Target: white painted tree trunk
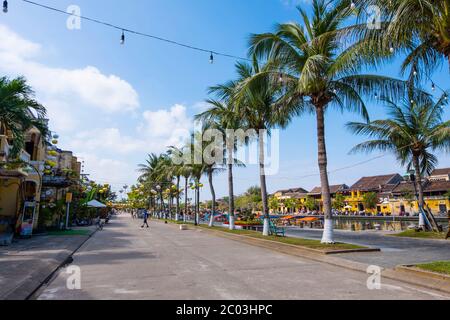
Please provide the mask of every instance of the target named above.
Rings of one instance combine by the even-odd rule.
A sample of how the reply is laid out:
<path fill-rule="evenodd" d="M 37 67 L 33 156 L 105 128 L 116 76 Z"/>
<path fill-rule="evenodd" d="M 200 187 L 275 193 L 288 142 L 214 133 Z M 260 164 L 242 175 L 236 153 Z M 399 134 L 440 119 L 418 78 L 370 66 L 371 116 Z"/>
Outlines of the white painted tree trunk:
<path fill-rule="evenodd" d="M 235 230 L 235 217 L 231 215 L 229 217 L 229 229 L 231 230 Z"/>
<path fill-rule="evenodd" d="M 214 225 L 214 215 L 212 212 L 209 223 L 209 227 L 213 227 Z"/>
<path fill-rule="evenodd" d="M 423 212 L 420 209 L 419 211 L 419 227 L 423 229 L 424 230 L 426 230 L 426 224 Z"/>
<path fill-rule="evenodd" d="M 321 243 L 326 244 L 335 244 L 334 239 L 333 220 L 331 219 L 325 219 L 323 236 L 321 242 Z"/>
<path fill-rule="evenodd" d="M 264 220 L 263 231 L 263 236 L 269 236 L 270 234 L 270 226 L 269 219 L 265 218 Z"/>

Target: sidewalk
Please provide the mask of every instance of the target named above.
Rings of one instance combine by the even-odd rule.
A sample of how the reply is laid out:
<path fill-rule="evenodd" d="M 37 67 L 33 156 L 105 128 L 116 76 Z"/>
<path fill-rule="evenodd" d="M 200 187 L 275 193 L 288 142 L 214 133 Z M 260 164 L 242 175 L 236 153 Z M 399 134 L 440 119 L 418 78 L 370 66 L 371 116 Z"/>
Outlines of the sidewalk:
<path fill-rule="evenodd" d="M 89 231 L 88 235 L 64 236 L 36 236 L 30 239 L 23 239 L 7 247 L 0 247 L 0 300 L 24 300 L 31 294 L 62 264 L 84 243 L 95 233 L 96 227 L 93 227 L 80 229 Z"/>

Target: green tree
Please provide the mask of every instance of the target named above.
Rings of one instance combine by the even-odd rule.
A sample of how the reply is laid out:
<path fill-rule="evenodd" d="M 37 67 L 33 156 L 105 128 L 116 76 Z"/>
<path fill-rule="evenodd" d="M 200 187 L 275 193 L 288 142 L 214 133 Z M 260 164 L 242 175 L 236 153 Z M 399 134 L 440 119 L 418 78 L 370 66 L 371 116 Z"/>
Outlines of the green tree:
<path fill-rule="evenodd" d="M 289 209 L 290 213 L 294 212 L 297 207 L 298 209 L 299 205 L 299 201 L 296 199 L 289 198 L 284 201 L 285 206 Z"/>
<path fill-rule="evenodd" d="M 0 130 L 2 125 L 12 134 L 13 146 L 11 153 L 12 158 L 17 157 L 20 151 L 24 147 L 25 139 L 25 132 L 32 127 L 36 127 L 45 139 L 48 134 L 48 129 L 45 118 L 46 114 L 46 109 L 34 99 L 34 93 L 32 89 L 26 82 L 25 78 L 21 77 L 11 80 L 3 76 L 0 80 Z"/>
<path fill-rule="evenodd" d="M 424 206 L 423 184 L 422 183 L 424 176 L 430 174 L 435 168 L 438 162 L 437 157 L 432 153 L 438 151 L 450 152 L 450 121 L 443 121 L 442 118 L 447 100 L 443 95 L 436 104 L 431 101 L 427 103 L 418 103 L 413 100 L 409 101 L 405 100 L 402 104 L 397 104 L 385 98 L 389 118 L 385 120 L 378 120 L 367 123 L 350 123 L 346 126 L 357 135 L 364 135 L 374 139 L 360 144 L 353 148 L 352 152 L 371 152 L 376 150 L 392 152 L 397 158 L 399 162 L 409 170 L 414 169 L 416 177 L 416 185 L 419 195 L 419 202 L 420 206 Z"/>
<path fill-rule="evenodd" d="M 313 198 L 311 197 L 307 197 L 304 203 L 305 208 L 306 208 L 310 211 L 318 210 L 319 209 L 319 205 L 317 201 Z"/>
<path fill-rule="evenodd" d="M 359 53 L 355 48 L 359 47 L 358 42 L 348 46 L 342 46 L 342 29 L 351 13 L 350 6 L 350 1 L 334 1 L 312 0 L 312 20 L 303 8 L 298 8 L 302 21 L 302 25 L 292 22 L 277 25 L 274 33 L 268 33 L 253 35 L 250 41 L 251 53 L 268 60 L 271 67 L 252 78 L 258 83 L 260 77 L 271 75 L 274 82 L 280 82 L 283 86 L 283 93 L 273 110 L 285 116 L 285 122 L 296 116 L 306 113 L 314 113 L 316 117 L 318 153 L 318 162 L 322 189 L 323 205 L 325 216 L 325 228 L 322 243 L 333 243 L 333 226 L 331 210 L 331 198 L 327 168 L 328 164 L 325 136 L 325 113 L 331 107 L 335 107 L 339 110 L 359 113 L 367 121 L 368 115 L 363 97 L 368 97 L 373 100 L 378 95 L 392 97 L 407 92 L 406 82 L 382 76 L 358 73 L 359 66 L 355 61 Z"/>
<path fill-rule="evenodd" d="M 275 197 L 271 197 L 269 200 L 269 208 L 276 213 L 279 209 L 280 204 L 279 200 Z"/>
<path fill-rule="evenodd" d="M 380 30 L 367 30 L 363 24 L 353 30 L 355 35 L 362 35 L 367 42 L 361 61 L 364 62 L 364 56 L 377 56 L 383 59 L 390 58 L 397 53 L 406 53 L 406 57 L 401 67 L 403 72 L 408 69 L 416 69 L 424 74 L 430 74 L 440 66 L 442 58 L 447 59 L 450 68 L 450 2 L 446 0 L 360 0 L 355 2 L 360 21 L 366 22 L 368 12 L 364 9 L 371 5 L 375 5 L 382 10 L 381 17 Z M 365 61 L 373 62 L 373 58 Z M 419 71 L 418 77 L 422 77 Z"/>
<path fill-rule="evenodd" d="M 377 193 L 374 192 L 364 193 L 362 201 L 365 208 L 366 209 L 372 210 L 377 208 L 378 201 L 378 197 Z"/>
<path fill-rule="evenodd" d="M 345 197 L 342 194 L 338 193 L 332 203 L 332 207 L 336 210 L 340 210 L 344 209 L 345 205 L 346 205 L 345 201 Z"/>
<path fill-rule="evenodd" d="M 273 82 L 270 74 L 266 72 L 269 65 L 260 65 L 255 54 L 253 57 L 253 64 L 237 62 L 237 71 L 239 75 L 238 88 L 235 97 L 235 101 L 239 116 L 242 119 L 245 129 L 253 130 L 258 144 L 258 155 L 261 196 L 262 202 L 262 210 L 264 218 L 263 236 L 269 236 L 269 224 L 270 216 L 269 211 L 266 178 L 265 153 L 265 139 L 266 133 L 270 133 L 274 127 L 285 127 L 287 123 L 286 118 L 281 116 L 274 108 L 275 103 L 279 97 L 281 92 L 281 87 L 277 84 Z"/>
<path fill-rule="evenodd" d="M 237 84 L 235 81 L 228 81 L 227 83 L 214 86 L 209 88 L 209 93 L 215 96 L 217 99 L 212 99 L 206 100 L 209 106 L 208 110 L 200 114 L 195 117 L 196 120 L 201 120 L 211 122 L 211 126 L 221 131 L 222 135 L 226 138 L 224 142 L 224 146 L 227 169 L 228 169 L 228 200 L 229 224 L 231 231 L 235 228 L 234 222 L 235 218 L 235 205 L 233 167 L 236 166 L 245 166 L 234 158 L 234 154 L 238 147 L 238 142 L 234 134 L 235 130 L 241 129 L 242 125 L 242 121 L 238 114 L 234 103 L 233 96 L 235 92 Z M 232 134 L 230 134 L 230 130 L 234 130 Z"/>
<path fill-rule="evenodd" d="M 448 200 L 450 200 L 450 190 L 448 190 L 444 195 L 444 197 Z"/>

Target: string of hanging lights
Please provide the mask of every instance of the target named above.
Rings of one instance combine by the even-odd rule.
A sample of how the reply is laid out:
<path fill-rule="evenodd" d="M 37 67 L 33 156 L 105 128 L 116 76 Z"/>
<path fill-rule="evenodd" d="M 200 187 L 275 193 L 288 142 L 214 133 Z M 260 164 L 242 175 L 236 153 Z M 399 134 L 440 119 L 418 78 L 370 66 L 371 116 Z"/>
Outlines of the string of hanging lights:
<path fill-rule="evenodd" d="M 49 6 L 45 5 L 29 0 L 21 0 L 24 2 L 36 6 L 65 15 L 75 17 L 115 29 L 121 30 L 120 44 L 124 46 L 126 38 L 125 34 L 128 33 L 150 38 L 175 45 L 189 49 L 207 53 L 210 53 L 209 63 L 214 64 L 214 56 L 221 56 L 238 60 L 252 61 L 251 59 L 245 58 L 224 53 L 202 48 L 182 43 L 161 37 L 129 29 L 106 22 L 96 19 L 68 12 Z M 446 100 L 448 100 L 448 96 L 445 90 L 436 84 L 426 73 L 425 76 L 432 82 L 431 88 L 434 93 L 437 88 L 442 91 Z M 8 0 L 3 0 L 3 12 L 8 14 Z M 350 7 L 354 11 L 356 8 L 356 4 L 352 1 Z M 395 49 L 391 47 L 389 52 L 394 53 Z M 415 69 L 412 74 L 417 77 L 417 72 Z M 375 92 L 375 99 L 379 98 L 378 94 Z"/>
<path fill-rule="evenodd" d="M 116 29 L 121 31 L 120 44 L 123 45 L 125 44 L 126 36 L 127 33 L 149 38 L 174 45 L 188 49 L 211 54 L 210 55 L 209 62 L 213 64 L 216 56 L 220 56 L 237 60 L 251 61 L 250 59 L 229 54 L 221 52 L 203 48 L 179 42 L 169 39 L 138 31 L 126 28 L 106 22 L 102 21 L 98 19 L 76 14 L 62 10 L 57 8 L 42 4 L 29 0 L 22 0 L 23 2 L 64 15 L 74 17 L 111 28 Z M 7 0 L 4 0 L 3 5 L 3 10 L 6 14 L 8 11 L 8 4 Z"/>

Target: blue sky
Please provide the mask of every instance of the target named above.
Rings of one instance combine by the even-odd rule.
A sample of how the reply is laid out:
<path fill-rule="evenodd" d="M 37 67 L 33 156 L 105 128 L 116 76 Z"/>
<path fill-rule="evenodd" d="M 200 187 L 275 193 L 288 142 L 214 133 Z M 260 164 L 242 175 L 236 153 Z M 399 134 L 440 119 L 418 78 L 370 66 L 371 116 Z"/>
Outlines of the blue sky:
<path fill-rule="evenodd" d="M 180 130 L 189 130 L 191 117 L 202 109 L 208 86 L 223 82 L 234 77 L 234 60 L 216 56 L 214 65 L 209 64 L 209 54 L 192 51 L 149 39 L 128 35 L 124 46 L 119 45 L 120 31 L 83 21 L 81 30 L 67 30 L 64 16 L 26 4 L 19 0 L 11 0 L 9 13 L 0 15 L 0 72 L 9 76 L 25 75 L 36 90 L 37 96 L 48 108 L 52 129 L 61 136 L 60 148 L 72 150 L 86 162 L 86 169 L 94 180 L 113 185 L 116 189 L 135 182 L 137 164 L 143 162 L 148 152 L 159 152 L 176 141 Z M 82 14 L 119 25 L 194 45 L 239 56 L 246 56 L 248 34 L 270 31 L 275 23 L 299 20 L 294 3 L 307 6 L 308 1 L 272 0 L 221 1 L 203 0 L 163 0 L 95 1 L 35 0 L 40 3 L 64 9 L 73 4 L 80 6 Z M 279 175 L 267 178 L 269 191 L 292 187 L 311 189 L 319 183 L 316 154 L 315 122 L 313 117 L 305 116 L 294 121 L 281 135 L 281 166 Z M 378 155 L 348 155 L 348 151 L 363 138 L 352 136 L 344 127 L 345 122 L 359 119 L 355 115 L 330 111 L 327 115 L 327 137 L 330 170 L 348 166 Z M 332 184 L 353 184 L 359 177 L 386 173 L 405 172 L 390 155 L 364 165 L 329 175 Z M 258 184 L 258 170 L 254 165 L 236 171 L 236 193 L 244 192 L 249 186 Z M 449 81 L 448 65 L 444 64 L 442 70 L 432 77 L 438 85 L 447 89 Z M 218 196 L 227 195 L 226 174 L 215 177 Z M 398 76 L 398 63 L 393 63 L 379 72 L 392 76 Z M 385 117 L 382 106 L 370 105 L 371 118 Z M 440 155 L 440 167 L 450 166 L 450 157 Z M 209 198 L 208 185 L 202 197 Z"/>

